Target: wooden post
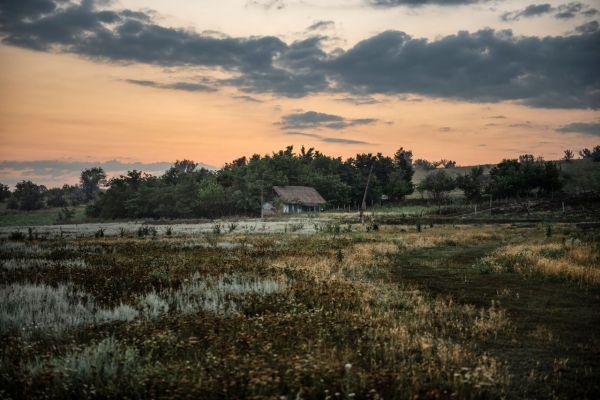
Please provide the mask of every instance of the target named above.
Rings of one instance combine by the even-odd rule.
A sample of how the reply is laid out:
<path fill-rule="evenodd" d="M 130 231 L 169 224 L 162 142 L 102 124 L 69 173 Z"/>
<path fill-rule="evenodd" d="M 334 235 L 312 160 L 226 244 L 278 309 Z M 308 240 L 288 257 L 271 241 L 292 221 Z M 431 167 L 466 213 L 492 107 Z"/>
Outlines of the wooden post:
<path fill-rule="evenodd" d="M 565 204 L 563 200 L 562 203 L 562 213 L 565 214 Z"/>
<path fill-rule="evenodd" d="M 489 210 L 490 216 L 492 213 L 492 197 L 490 194 Z"/>
<path fill-rule="evenodd" d="M 373 164 L 371 164 L 364 193 L 363 196 L 360 212 L 360 218 L 361 224 L 364 223 L 364 213 L 366 209 L 367 206 L 366 201 L 367 194 L 370 181 L 373 169 Z"/>
<path fill-rule="evenodd" d="M 474 210 L 474 214 L 476 217 L 477 213 L 477 204 L 475 204 Z"/>
<path fill-rule="evenodd" d="M 261 183 L 261 190 L 260 194 L 261 204 L 260 203 L 261 211 L 261 220 L 264 219 L 264 209 L 263 192 L 263 186 Z"/>

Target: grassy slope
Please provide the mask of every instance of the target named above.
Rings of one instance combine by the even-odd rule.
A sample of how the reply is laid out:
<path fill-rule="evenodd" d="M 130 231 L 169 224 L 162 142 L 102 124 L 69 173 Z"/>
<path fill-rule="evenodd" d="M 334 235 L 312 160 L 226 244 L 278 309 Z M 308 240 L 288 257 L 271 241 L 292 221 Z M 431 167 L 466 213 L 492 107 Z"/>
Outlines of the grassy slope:
<path fill-rule="evenodd" d="M 58 214 L 61 210 L 61 208 L 51 208 L 32 211 L 28 212 L 13 210 L 7 210 L 5 204 L 2 204 L 0 211 L 0 226 L 19 226 L 42 225 L 51 225 L 58 222 Z M 75 207 L 75 215 L 70 223 L 81 223 L 86 220 L 85 211 L 85 206 Z"/>

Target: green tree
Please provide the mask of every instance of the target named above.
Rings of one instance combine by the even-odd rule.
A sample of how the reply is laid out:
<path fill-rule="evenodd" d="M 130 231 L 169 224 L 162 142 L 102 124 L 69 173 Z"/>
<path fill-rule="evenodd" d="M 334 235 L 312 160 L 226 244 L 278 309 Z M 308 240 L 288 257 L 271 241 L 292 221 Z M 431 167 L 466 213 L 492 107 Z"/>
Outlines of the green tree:
<path fill-rule="evenodd" d="M 0 203 L 2 203 L 9 199 L 11 197 L 11 193 L 9 188 L 8 186 L 1 183 L 0 184 Z"/>
<path fill-rule="evenodd" d="M 483 167 L 479 166 L 471 168 L 469 172 L 462 176 L 457 176 L 456 183 L 457 187 L 463 190 L 464 195 L 466 200 L 470 202 L 477 202 L 481 200 L 483 194 L 485 183 L 485 179 Z"/>
<path fill-rule="evenodd" d="M 88 201 L 95 199 L 100 190 L 100 185 L 105 185 L 107 181 L 106 180 L 106 175 L 104 171 L 101 167 L 95 167 L 91 168 L 85 169 L 81 172 L 80 183 L 82 191 L 84 195 L 85 200 Z"/>
<path fill-rule="evenodd" d="M 447 199 L 450 192 L 456 188 L 456 182 L 445 170 L 439 170 L 429 173 L 419 184 L 421 190 L 426 191 L 437 204 L 441 203 Z"/>
<path fill-rule="evenodd" d="M 39 209 L 44 207 L 44 195 L 47 190 L 45 186 L 41 185 L 37 185 L 30 181 L 23 181 L 16 184 L 12 197 L 14 200 L 14 204 L 18 209 L 27 211 Z"/>

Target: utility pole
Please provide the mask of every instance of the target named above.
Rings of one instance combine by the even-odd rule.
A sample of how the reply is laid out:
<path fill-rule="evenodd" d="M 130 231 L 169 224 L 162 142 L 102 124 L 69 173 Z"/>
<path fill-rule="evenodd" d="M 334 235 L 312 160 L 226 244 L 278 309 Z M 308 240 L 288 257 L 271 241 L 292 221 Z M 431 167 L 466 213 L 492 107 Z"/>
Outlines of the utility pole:
<path fill-rule="evenodd" d="M 367 181 L 365 189 L 363 196 L 360 212 L 360 219 L 362 225 L 364 222 L 364 213 L 366 210 L 366 199 L 369 186 L 373 168 L 373 164 L 371 164 Z"/>
<path fill-rule="evenodd" d="M 261 220 L 264 219 L 264 208 L 263 191 L 263 186 L 261 182 L 260 200 L 261 218 Z"/>

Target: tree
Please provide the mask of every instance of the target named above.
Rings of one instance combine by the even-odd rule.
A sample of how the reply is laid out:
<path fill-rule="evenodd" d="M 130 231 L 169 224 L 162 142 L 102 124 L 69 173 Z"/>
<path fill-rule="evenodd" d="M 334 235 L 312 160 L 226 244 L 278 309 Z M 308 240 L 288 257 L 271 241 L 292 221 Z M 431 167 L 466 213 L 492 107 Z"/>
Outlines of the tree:
<path fill-rule="evenodd" d="M 201 215 L 211 217 L 215 217 L 223 215 L 228 211 L 228 200 L 226 190 L 215 180 L 205 180 L 197 193 L 198 203 L 198 210 Z"/>
<path fill-rule="evenodd" d="M 400 200 L 414 191 L 414 187 L 412 183 L 412 178 L 414 174 L 414 169 L 412 163 L 413 153 L 409 150 L 405 150 L 401 147 L 394 155 L 393 160 L 393 165 L 394 169 L 388 176 L 387 192 L 388 196 L 391 200 Z"/>
<path fill-rule="evenodd" d="M 543 166 L 540 172 L 539 185 L 539 189 L 542 194 L 553 196 L 554 193 L 560 191 L 563 187 L 564 183 L 561 178 L 561 174 L 558 165 L 554 162 L 549 161 L 543 163 Z"/>
<path fill-rule="evenodd" d="M 4 202 L 11 197 L 11 194 L 10 190 L 8 186 L 1 183 L 0 184 L 0 203 L 2 203 Z"/>
<path fill-rule="evenodd" d="M 440 170 L 429 173 L 419 184 L 422 190 L 428 192 L 429 194 L 436 203 L 440 203 L 447 199 L 448 194 L 456 188 L 456 182 L 446 171 Z"/>
<path fill-rule="evenodd" d="M 46 201 L 46 205 L 50 207 L 64 207 L 68 205 L 67 199 L 65 197 L 65 193 L 62 188 L 51 188 L 45 193 Z"/>
<path fill-rule="evenodd" d="M 14 200 L 13 206 L 21 210 L 29 211 L 39 209 L 44 206 L 44 195 L 47 190 L 45 186 L 41 185 L 37 185 L 30 181 L 23 181 L 16 184 L 12 197 Z"/>
<path fill-rule="evenodd" d="M 167 170 L 163 176 L 164 180 L 171 184 L 175 184 L 179 182 L 180 179 L 193 173 L 196 169 L 198 165 L 197 163 L 191 160 L 183 159 L 185 160 L 178 160 Z"/>
<path fill-rule="evenodd" d="M 574 154 L 572 150 L 568 149 L 563 151 L 565 152 L 564 153 L 563 160 L 569 163 L 573 160 L 574 156 Z"/>
<path fill-rule="evenodd" d="M 600 145 L 598 145 L 591 149 L 585 148 L 579 151 L 580 156 L 584 159 L 589 159 L 595 162 L 600 162 Z"/>
<path fill-rule="evenodd" d="M 473 167 L 469 172 L 462 176 L 457 177 L 456 181 L 457 187 L 464 191 L 464 195 L 466 200 L 472 202 L 477 202 L 481 200 L 484 188 L 485 180 L 483 167 L 479 166 L 477 167 Z"/>
<path fill-rule="evenodd" d="M 436 168 L 436 166 L 431 162 L 427 160 L 423 159 L 418 159 L 413 162 L 414 167 L 426 170 L 432 170 Z"/>
<path fill-rule="evenodd" d="M 444 159 L 441 159 L 438 163 L 438 165 L 440 165 L 444 168 L 452 168 L 456 167 L 456 161 Z"/>
<path fill-rule="evenodd" d="M 84 195 L 85 200 L 88 201 L 95 199 L 100 190 L 100 185 L 104 185 L 107 183 L 106 178 L 107 177 L 104 171 L 101 167 L 94 167 L 92 168 L 84 169 L 81 173 L 80 180 L 81 188 Z"/>
<path fill-rule="evenodd" d="M 592 153 L 590 149 L 586 148 L 579 150 L 579 155 L 580 155 L 582 159 L 590 159 Z"/>

